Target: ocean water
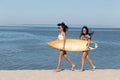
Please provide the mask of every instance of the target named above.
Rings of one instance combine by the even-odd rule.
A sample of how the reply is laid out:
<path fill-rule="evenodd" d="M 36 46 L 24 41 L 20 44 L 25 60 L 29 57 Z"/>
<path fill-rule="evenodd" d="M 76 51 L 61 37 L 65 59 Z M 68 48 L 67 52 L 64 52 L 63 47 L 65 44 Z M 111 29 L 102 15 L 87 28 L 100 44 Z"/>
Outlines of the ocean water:
<path fill-rule="evenodd" d="M 49 25 L 44 27 L 40 26 L 36 26 L 32 25 L 33 26 L 0 26 L 0 70 L 24 70 L 22 69 L 29 70 L 42 70 L 55 69 L 57 65 L 57 59 L 58 57 L 59 51 L 47 45 L 48 42 L 53 40 L 56 39 L 58 34 L 58 30 L 57 26 L 55 27 L 49 26 Z M 89 55 L 91 58 L 93 62 L 98 69 L 120 69 L 120 35 L 119 37 L 120 32 L 120 28 L 90 28 L 90 31 L 94 31 L 95 32 L 93 36 L 92 37 L 92 41 L 97 42 L 99 46 L 96 50 L 89 51 Z M 76 65 L 76 69 L 79 69 L 81 65 L 81 61 L 80 58 L 82 53 L 80 52 L 67 52 L 68 55 L 75 64 Z M 78 39 L 79 39 L 81 28 L 82 26 L 78 27 L 70 27 L 68 32 L 67 33 L 67 38 Z M 63 58 L 62 59 L 61 69 L 71 69 L 71 67 L 67 61 Z M 91 69 L 91 67 L 86 60 L 85 64 L 85 68 L 87 69 Z"/>

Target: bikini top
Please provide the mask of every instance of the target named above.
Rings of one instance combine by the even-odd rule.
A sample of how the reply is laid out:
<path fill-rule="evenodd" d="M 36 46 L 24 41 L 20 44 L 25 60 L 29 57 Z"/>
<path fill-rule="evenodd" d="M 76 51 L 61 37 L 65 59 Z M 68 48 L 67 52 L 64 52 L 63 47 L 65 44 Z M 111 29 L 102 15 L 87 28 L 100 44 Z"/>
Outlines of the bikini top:
<path fill-rule="evenodd" d="M 80 38 L 80 39 L 85 40 L 87 40 L 91 38 L 91 36 L 89 35 L 82 35 Z"/>
<path fill-rule="evenodd" d="M 58 38 L 59 40 L 63 40 L 64 39 L 62 34 L 60 33 L 59 32 Z"/>

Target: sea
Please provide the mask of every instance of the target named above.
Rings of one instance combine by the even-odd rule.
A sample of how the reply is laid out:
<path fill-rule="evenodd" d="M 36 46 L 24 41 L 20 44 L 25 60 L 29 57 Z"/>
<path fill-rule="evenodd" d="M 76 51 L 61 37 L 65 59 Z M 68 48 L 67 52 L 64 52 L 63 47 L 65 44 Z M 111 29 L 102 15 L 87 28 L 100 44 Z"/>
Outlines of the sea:
<path fill-rule="evenodd" d="M 56 68 L 58 59 L 59 50 L 53 48 L 49 46 L 48 47 L 48 42 L 53 40 L 57 39 L 57 38 L 59 31 L 57 25 L 17 25 L 19 26 L 14 25 L 10 26 L 0 26 L 0 70 L 53 70 Z M 90 32 L 94 31 L 94 33 L 91 40 L 94 42 L 98 43 L 98 48 L 89 52 L 88 54 L 95 65 L 97 69 L 120 69 L 120 28 L 110 28 L 106 28 L 99 26 L 95 25 L 97 26 L 89 27 L 88 25 Z M 67 38 L 70 39 L 79 39 L 81 31 L 82 25 L 78 26 L 69 26 L 69 30 L 67 32 Z M 76 66 L 76 67 L 74 68 L 79 70 L 81 65 L 81 58 L 82 52 L 67 52 L 67 54 Z M 69 63 L 63 58 L 62 57 L 61 69 L 71 69 L 71 67 Z M 91 67 L 87 61 L 85 59 L 85 69 L 91 69 Z"/>

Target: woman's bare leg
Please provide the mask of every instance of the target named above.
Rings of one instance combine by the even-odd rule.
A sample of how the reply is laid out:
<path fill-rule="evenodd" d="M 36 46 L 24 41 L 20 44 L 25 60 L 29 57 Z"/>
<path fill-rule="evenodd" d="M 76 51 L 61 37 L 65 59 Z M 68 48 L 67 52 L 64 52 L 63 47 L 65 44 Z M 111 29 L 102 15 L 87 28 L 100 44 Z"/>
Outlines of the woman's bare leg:
<path fill-rule="evenodd" d="M 86 51 L 84 51 L 81 58 L 81 67 L 80 72 L 82 72 L 84 70 L 85 58 L 88 54 L 88 52 Z"/>
<path fill-rule="evenodd" d="M 73 71 L 75 66 L 75 65 L 72 61 L 67 55 L 65 51 L 63 55 L 66 60 L 71 64 L 72 68 Z"/>
<path fill-rule="evenodd" d="M 58 71 L 59 73 L 61 64 L 62 58 L 62 57 L 64 53 L 65 52 L 61 51 L 60 52 L 58 56 L 58 62 L 56 70 L 57 73 Z"/>
<path fill-rule="evenodd" d="M 92 67 L 93 70 L 95 70 L 95 66 L 89 56 L 87 54 L 86 59 Z"/>

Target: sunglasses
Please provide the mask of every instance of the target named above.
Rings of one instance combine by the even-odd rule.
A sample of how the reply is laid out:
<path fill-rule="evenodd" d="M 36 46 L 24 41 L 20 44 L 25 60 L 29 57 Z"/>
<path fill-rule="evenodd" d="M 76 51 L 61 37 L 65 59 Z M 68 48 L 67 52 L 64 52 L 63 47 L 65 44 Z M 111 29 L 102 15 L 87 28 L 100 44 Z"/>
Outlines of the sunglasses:
<path fill-rule="evenodd" d="M 59 29 L 61 29 L 60 25 L 58 28 Z"/>
<path fill-rule="evenodd" d="M 60 27 L 57 28 L 60 29 Z"/>

